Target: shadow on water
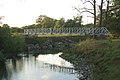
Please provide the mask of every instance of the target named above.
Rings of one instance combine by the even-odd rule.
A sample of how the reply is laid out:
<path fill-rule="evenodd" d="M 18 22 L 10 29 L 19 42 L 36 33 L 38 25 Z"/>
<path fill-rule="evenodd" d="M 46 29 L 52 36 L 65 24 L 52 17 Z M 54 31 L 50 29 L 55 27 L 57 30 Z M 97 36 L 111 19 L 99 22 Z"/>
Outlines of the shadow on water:
<path fill-rule="evenodd" d="M 8 76 L 7 72 L 6 65 L 2 65 L 4 66 L 0 66 L 0 80 L 4 79 Z"/>

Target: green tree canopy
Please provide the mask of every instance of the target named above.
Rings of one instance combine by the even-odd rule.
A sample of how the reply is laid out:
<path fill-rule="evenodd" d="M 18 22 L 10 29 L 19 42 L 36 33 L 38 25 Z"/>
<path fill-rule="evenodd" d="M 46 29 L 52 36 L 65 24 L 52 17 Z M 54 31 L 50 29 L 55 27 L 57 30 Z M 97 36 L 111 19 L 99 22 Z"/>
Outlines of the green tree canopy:
<path fill-rule="evenodd" d="M 1 26 L 0 29 L 0 54 L 2 54 L 6 57 L 12 57 L 17 55 L 17 54 L 22 52 L 24 48 L 24 37 L 23 39 L 22 35 L 18 34 L 12 34 L 11 28 L 10 28 L 8 24 L 3 24 L 2 28 Z"/>
<path fill-rule="evenodd" d="M 108 17 L 107 26 L 111 32 L 116 34 L 120 34 L 120 0 L 113 0 L 113 4 L 110 8 L 111 11 L 109 12 Z"/>
<path fill-rule="evenodd" d="M 60 20 L 57 20 L 54 27 L 56 28 L 60 28 L 64 26 L 65 22 L 65 19 L 64 18 L 60 18 Z"/>
<path fill-rule="evenodd" d="M 120 0 L 113 0 L 111 1 L 113 2 L 109 3 L 108 8 L 104 9 L 102 9 L 102 13 L 103 11 L 102 16 L 101 26 L 106 27 L 107 27 L 110 32 L 114 34 L 120 34 Z M 100 14 L 101 14 L 100 12 L 97 16 L 97 25 L 101 24 L 100 23 Z M 112 0 L 108 0 L 106 1 L 110 1 Z"/>
<path fill-rule="evenodd" d="M 37 24 L 41 25 L 42 28 L 50 28 L 54 27 L 56 20 L 45 15 L 40 15 L 36 21 Z"/>
<path fill-rule="evenodd" d="M 82 23 L 81 25 L 82 21 L 82 16 L 76 16 L 78 17 L 74 17 L 74 19 L 69 19 L 65 22 L 64 27 L 82 27 Z"/>

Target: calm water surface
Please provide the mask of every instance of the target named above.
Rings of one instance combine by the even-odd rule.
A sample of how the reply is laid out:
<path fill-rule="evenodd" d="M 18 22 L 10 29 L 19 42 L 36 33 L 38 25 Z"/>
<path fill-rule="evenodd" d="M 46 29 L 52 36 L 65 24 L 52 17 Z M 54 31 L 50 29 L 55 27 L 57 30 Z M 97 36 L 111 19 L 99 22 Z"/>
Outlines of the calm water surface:
<path fill-rule="evenodd" d="M 79 80 L 76 75 L 75 73 L 74 75 L 75 70 L 72 68 L 74 68 L 72 64 L 59 57 L 59 55 L 62 53 L 57 53 L 59 54 L 51 55 L 53 54 L 44 55 L 40 55 L 36 58 L 31 55 L 30 54 L 28 58 L 24 57 L 21 59 L 15 61 L 11 60 L 8 60 L 6 63 L 6 68 L 0 69 L 0 80 Z"/>

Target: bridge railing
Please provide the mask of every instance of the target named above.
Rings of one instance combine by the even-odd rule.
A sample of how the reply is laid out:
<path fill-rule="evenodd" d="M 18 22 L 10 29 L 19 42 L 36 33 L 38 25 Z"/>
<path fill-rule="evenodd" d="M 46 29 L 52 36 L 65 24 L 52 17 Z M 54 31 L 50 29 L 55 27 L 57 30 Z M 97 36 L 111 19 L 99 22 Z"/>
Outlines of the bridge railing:
<path fill-rule="evenodd" d="M 98 35 L 103 34 L 107 34 L 110 32 L 106 29 L 108 28 L 103 27 L 95 28 L 91 28 L 83 27 L 81 28 L 75 27 L 73 28 L 42 28 L 28 29 L 24 29 L 24 35 L 29 35 L 42 34 L 89 34 L 93 35 L 94 34 Z"/>

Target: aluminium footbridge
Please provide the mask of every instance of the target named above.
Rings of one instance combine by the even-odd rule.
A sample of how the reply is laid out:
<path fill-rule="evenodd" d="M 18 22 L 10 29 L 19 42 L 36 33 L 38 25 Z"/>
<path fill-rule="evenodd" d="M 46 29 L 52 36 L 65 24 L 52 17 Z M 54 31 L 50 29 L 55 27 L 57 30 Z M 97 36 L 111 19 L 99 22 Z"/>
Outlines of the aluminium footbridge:
<path fill-rule="evenodd" d="M 88 34 L 93 35 L 105 35 L 110 33 L 107 29 L 106 27 L 91 28 L 83 27 L 81 28 L 76 27 L 72 28 L 40 28 L 28 29 L 24 29 L 24 35 L 32 35 L 39 34 L 37 35 L 42 34 L 77 34 L 84 35 Z"/>

